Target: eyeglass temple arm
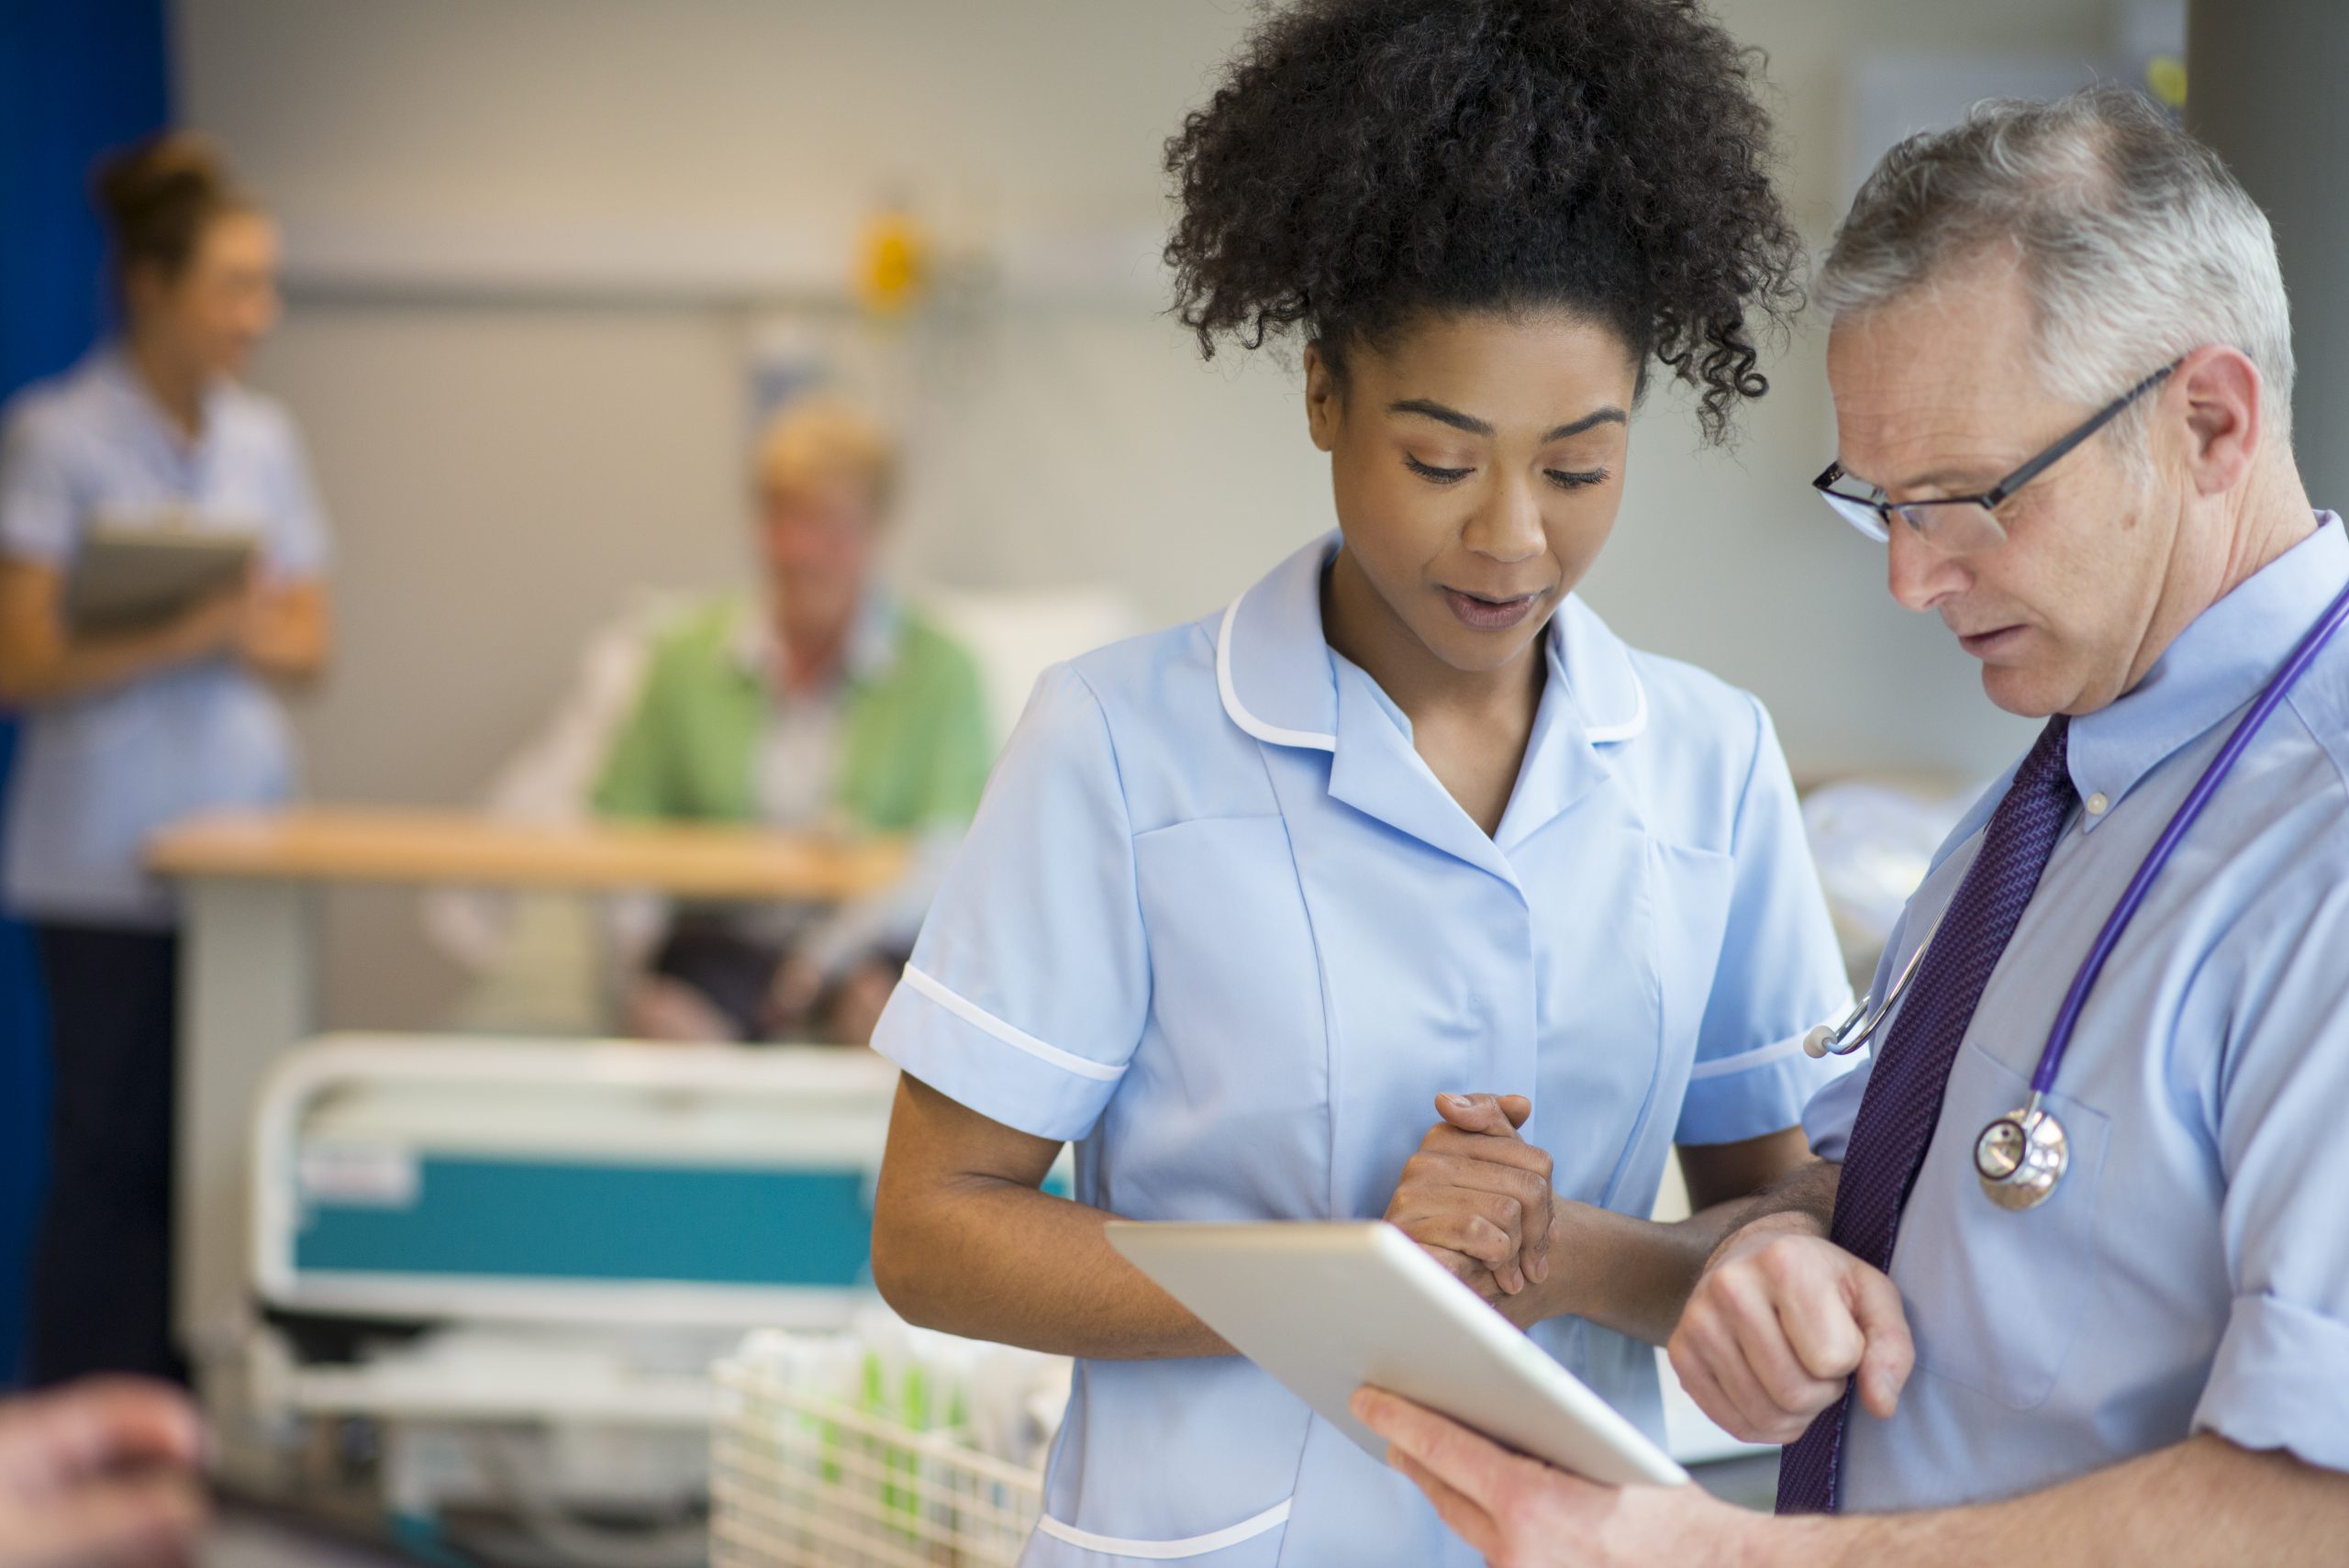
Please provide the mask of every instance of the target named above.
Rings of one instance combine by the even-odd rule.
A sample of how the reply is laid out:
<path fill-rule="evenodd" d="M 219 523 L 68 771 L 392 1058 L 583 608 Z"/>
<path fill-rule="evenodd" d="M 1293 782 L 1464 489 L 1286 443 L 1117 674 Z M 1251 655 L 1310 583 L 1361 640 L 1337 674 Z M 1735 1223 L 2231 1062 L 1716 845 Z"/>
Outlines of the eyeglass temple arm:
<path fill-rule="evenodd" d="M 2003 501 L 2107 426 L 2142 395 L 2172 374 L 2183 361 L 2182 358 L 2165 366 L 2128 390 L 2077 428 L 1978 498 L 1983 506 L 1994 509 Z"/>

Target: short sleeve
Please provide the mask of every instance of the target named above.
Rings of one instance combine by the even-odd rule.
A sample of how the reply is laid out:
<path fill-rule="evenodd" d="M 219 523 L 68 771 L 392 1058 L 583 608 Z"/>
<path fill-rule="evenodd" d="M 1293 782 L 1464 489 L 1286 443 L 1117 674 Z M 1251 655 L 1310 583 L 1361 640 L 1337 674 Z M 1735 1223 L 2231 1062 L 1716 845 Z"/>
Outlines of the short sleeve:
<path fill-rule="evenodd" d="M 2349 1141 L 2340 1134 L 2341 1107 L 2349 1102 L 2349 887 L 2328 891 L 2314 920 L 2280 922 L 2246 947 L 2241 994 L 2219 1078 L 2216 1133 L 2226 1188 L 2221 1209 L 2222 1244 L 2234 1299 L 2192 1424 L 2250 1450 L 2288 1450 L 2309 1464 L 2349 1472 L 2349 1230 L 2341 1221 L 2340 1195 L 2349 1190 Z"/>
<path fill-rule="evenodd" d="M 323 578 L 330 564 L 332 541 L 299 431 L 282 411 L 273 410 L 273 437 L 275 447 L 277 506 L 265 549 L 269 571 L 282 578 Z"/>
<path fill-rule="evenodd" d="M 1804 1108 L 1801 1120 L 1812 1153 L 1821 1160 L 1841 1163 L 1845 1158 L 1852 1129 L 1871 1073 L 1872 1052 L 1860 1056 L 1857 1064 L 1820 1089 Z"/>
<path fill-rule="evenodd" d="M 1812 1151 L 1818 1158 L 1837 1163 L 1844 1160 L 1853 1127 L 1872 1071 L 1875 1039 L 1843 1060 L 1847 1069 L 1816 1092 L 1802 1112 L 1802 1125 Z M 1915 902 L 1914 895 L 1890 930 L 1869 989 L 1871 998 L 1886 996 L 1893 976 L 1893 964 L 1908 955 L 1907 936 Z"/>
<path fill-rule="evenodd" d="M 1131 830 L 1110 732 L 1097 697 L 1073 667 L 1047 671 L 986 786 L 974 822 L 931 907 L 904 976 L 876 1029 L 873 1047 L 915 1077 L 981 1115 L 1033 1136 L 1069 1141 L 1088 1134 L 1115 1091 L 1141 1037 L 1149 1004 L 1148 959 L 1138 899 Z"/>
<path fill-rule="evenodd" d="M 1932 855 L 1924 881 L 1911 893 L 1888 934 L 1867 991 L 1872 1001 L 1890 996 L 1898 971 L 1918 956 L 1909 939 L 1937 877 L 1948 875 L 1938 898 L 1923 907 L 1933 917 L 1920 943 L 1928 941 L 1963 878 L 1957 852 L 1978 838 L 2012 778 L 2011 767 L 1976 799 Z M 1820 1089 L 1804 1110 L 1802 1122 L 1813 1153 L 1822 1160 L 1842 1162 L 1872 1070 L 1875 1045 L 1887 1034 L 1898 1015 L 1897 1004 L 1866 1042 L 1846 1059 L 1847 1070 Z"/>
<path fill-rule="evenodd" d="M 1680 1144 L 1717 1144 L 1760 1137 L 1793 1127 L 1814 1092 L 1845 1068 L 1843 1062 L 1810 1060 L 1800 1048 L 1806 1031 L 1848 1006 L 1848 980 L 1803 827 L 1789 772 L 1766 712 L 1751 698 L 1757 740 L 1731 834 L 1734 882 L 1723 947 L 1700 1028 L 1696 1060 L 1675 1138 Z"/>
<path fill-rule="evenodd" d="M 61 569 L 69 565 L 77 547 L 78 514 L 61 436 L 37 407 L 20 404 L 9 410 L 0 431 L 0 556 Z"/>

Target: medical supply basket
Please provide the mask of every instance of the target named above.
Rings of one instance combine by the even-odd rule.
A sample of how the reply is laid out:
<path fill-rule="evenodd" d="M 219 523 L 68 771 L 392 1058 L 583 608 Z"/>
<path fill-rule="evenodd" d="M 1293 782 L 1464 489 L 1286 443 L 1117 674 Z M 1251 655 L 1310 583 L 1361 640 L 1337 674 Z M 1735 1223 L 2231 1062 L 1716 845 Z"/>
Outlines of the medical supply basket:
<path fill-rule="evenodd" d="M 715 1367 L 718 1400 L 711 1446 L 711 1568 L 1012 1568 L 1041 1511 L 1043 1473 L 975 1451 L 952 1408 L 931 1428 L 918 1389 L 884 1391 L 873 1384 L 856 1403 L 799 1387 L 786 1368 L 740 1354 Z"/>

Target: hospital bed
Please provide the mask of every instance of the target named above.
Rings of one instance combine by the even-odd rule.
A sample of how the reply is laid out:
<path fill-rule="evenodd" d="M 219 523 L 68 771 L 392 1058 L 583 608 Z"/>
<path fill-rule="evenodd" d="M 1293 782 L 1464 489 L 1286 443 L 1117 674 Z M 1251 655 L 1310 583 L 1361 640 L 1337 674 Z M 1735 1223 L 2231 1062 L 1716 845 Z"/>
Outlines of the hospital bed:
<path fill-rule="evenodd" d="M 872 1300 L 868 1253 L 872 1197 L 896 1074 L 867 1051 L 346 1035 L 326 1038 L 287 1056 L 267 1082 L 254 1121 L 250 1274 L 258 1309 L 235 1388 L 208 1389 L 235 1483 L 265 1495 L 380 1509 L 395 1534 L 424 1553 L 441 1550 L 454 1519 L 492 1519 L 550 1561 L 649 1565 L 697 1560 L 715 1362 L 751 1327 L 838 1329 Z"/>

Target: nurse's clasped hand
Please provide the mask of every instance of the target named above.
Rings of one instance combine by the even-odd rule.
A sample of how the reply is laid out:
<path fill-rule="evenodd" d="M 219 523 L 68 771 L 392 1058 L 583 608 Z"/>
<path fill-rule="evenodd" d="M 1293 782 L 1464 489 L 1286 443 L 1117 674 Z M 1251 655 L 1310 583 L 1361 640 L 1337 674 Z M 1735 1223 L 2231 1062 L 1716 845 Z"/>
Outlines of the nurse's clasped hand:
<path fill-rule="evenodd" d="M 1668 1348 L 1674 1368 L 1687 1391 L 1708 1416 L 1742 1440 L 1782 1445 L 1797 1440 L 1854 1377 L 1862 1407 L 1879 1418 L 1890 1418 L 1914 1363 L 1915 1349 L 1898 1289 L 1887 1276 L 1819 1234 L 1819 1221 L 1804 1214 L 1773 1214 L 1749 1223 L 1725 1240 L 1697 1284 Z"/>
<path fill-rule="evenodd" d="M 182 659 L 195 660 L 244 648 L 251 637 L 258 618 L 259 586 L 250 575 L 233 586 L 223 589 L 188 606 L 160 629 L 160 636 L 171 651 Z"/>
<path fill-rule="evenodd" d="M 1442 1119 L 1429 1130 L 1405 1170 L 1384 1216 L 1497 1306 L 1548 1280 L 1554 1224 L 1553 1163 L 1549 1154 L 1523 1140 L 1520 1129 L 1531 1113 L 1531 1102 L 1521 1095 L 1442 1094 L 1435 1098 Z"/>
<path fill-rule="evenodd" d="M 274 581 L 253 570 L 241 580 L 192 606 L 157 630 L 165 662 L 188 662 L 230 655 L 259 675 L 295 681 L 314 673 L 324 659 L 328 629 L 324 595 L 316 583 Z"/>

